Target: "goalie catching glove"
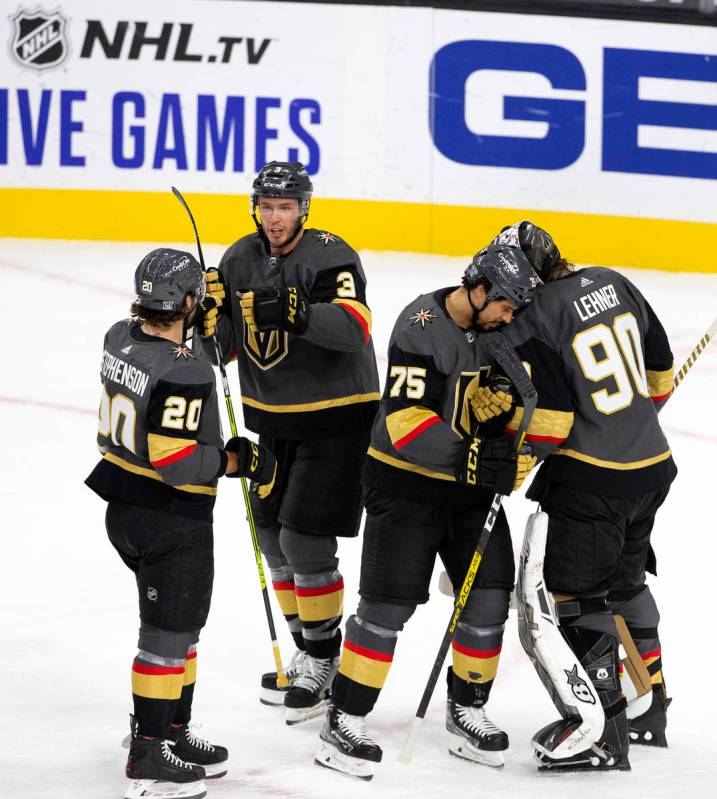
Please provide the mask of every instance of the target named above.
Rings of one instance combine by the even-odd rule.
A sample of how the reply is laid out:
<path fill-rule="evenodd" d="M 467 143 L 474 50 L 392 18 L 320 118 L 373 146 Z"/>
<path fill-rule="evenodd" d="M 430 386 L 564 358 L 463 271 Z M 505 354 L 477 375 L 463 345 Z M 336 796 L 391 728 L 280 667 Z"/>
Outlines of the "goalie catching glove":
<path fill-rule="evenodd" d="M 197 308 L 194 323 L 199 329 L 202 336 L 211 336 L 215 334 L 218 321 L 224 310 L 223 303 L 225 296 L 225 289 L 220 274 L 216 269 L 204 273 L 206 284 L 206 292 L 204 300 Z"/>
<path fill-rule="evenodd" d="M 280 329 L 296 335 L 301 335 L 307 330 L 311 309 L 309 303 L 301 296 L 295 287 L 263 287 L 255 289 L 250 289 L 243 293 L 241 300 L 242 313 L 249 327 L 254 333 L 274 329 Z"/>
<path fill-rule="evenodd" d="M 473 435 L 468 441 L 462 466 L 457 479 L 465 485 L 488 489 L 500 494 L 507 495 L 518 489 L 538 460 L 527 447 L 523 447 L 520 453 L 515 453 L 513 437 L 503 436 L 495 438 L 482 438 Z"/>
<path fill-rule="evenodd" d="M 238 464 L 237 470 L 226 474 L 227 477 L 247 477 L 255 483 L 254 490 L 261 499 L 267 498 L 274 487 L 277 469 L 277 463 L 273 454 L 264 447 L 243 437 L 232 437 L 225 445 L 225 452 L 236 453 Z"/>

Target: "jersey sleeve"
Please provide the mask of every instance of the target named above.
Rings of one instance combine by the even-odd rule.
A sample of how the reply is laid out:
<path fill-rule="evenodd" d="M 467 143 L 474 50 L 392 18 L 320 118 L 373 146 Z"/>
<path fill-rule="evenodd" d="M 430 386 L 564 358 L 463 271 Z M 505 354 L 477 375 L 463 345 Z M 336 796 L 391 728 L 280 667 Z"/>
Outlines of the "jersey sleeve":
<path fill-rule="evenodd" d="M 160 379 L 153 389 L 148 408 L 147 435 L 147 446 L 151 465 L 169 485 L 201 484 L 210 482 L 223 474 L 226 469 L 227 457 L 223 450 L 199 442 L 205 421 L 206 408 L 213 394 L 214 382 L 194 383 L 190 384 L 172 381 L 171 375 L 164 379 Z"/>
<path fill-rule="evenodd" d="M 392 446 L 404 459 L 426 468 L 447 470 L 455 473 L 462 459 L 464 444 L 462 437 L 440 417 L 441 402 L 446 386 L 446 378 L 437 367 L 434 359 L 431 355 L 410 350 L 410 341 L 402 342 L 399 336 L 393 340 L 389 349 L 386 394 L 386 429 Z"/>
<path fill-rule="evenodd" d="M 357 256 L 355 262 L 350 262 L 321 271 L 313 285 L 310 298 L 311 310 L 310 322 L 304 337 L 313 343 L 328 349 L 343 351 L 360 351 L 369 342 L 372 322 L 370 310 L 366 302 L 366 281 Z"/>
<path fill-rule="evenodd" d="M 545 459 L 552 451 L 566 440 L 573 425 L 574 411 L 572 398 L 560 355 L 547 343 L 534 335 L 515 346 L 516 352 L 525 365 L 538 394 L 538 403 L 528 426 L 525 439 L 539 460 Z M 507 426 L 507 431 L 516 434 L 523 417 L 523 407 L 518 406 Z"/>
<path fill-rule="evenodd" d="M 649 394 L 657 409 L 667 400 L 673 391 L 674 369 L 674 360 L 666 333 L 661 323 L 650 305 L 646 301 L 647 323 L 647 331 L 645 337 L 645 364 Z"/>

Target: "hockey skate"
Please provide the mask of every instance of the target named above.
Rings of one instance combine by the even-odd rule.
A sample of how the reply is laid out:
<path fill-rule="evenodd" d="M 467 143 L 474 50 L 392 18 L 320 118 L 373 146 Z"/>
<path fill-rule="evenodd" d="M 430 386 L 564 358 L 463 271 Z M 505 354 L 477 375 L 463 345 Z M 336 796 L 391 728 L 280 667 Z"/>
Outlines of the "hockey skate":
<path fill-rule="evenodd" d="M 382 761 L 382 750 L 365 730 L 365 717 L 349 715 L 330 704 L 320 733 L 321 743 L 315 757 L 315 764 L 367 781 L 373 778 L 373 764 Z"/>
<path fill-rule="evenodd" d="M 334 679 L 338 669 L 339 658 L 315 658 L 307 655 L 301 672 L 285 696 L 285 720 L 287 725 L 294 725 L 300 723 L 323 713 L 327 705 Z"/>
<path fill-rule="evenodd" d="M 288 681 L 288 686 L 281 688 L 277 686 L 277 672 L 263 673 L 261 680 L 261 690 L 259 699 L 261 703 L 270 706 L 284 706 L 284 701 L 289 689 L 294 683 L 300 674 L 307 656 L 305 651 L 297 649 L 294 653 L 285 671 L 285 675 Z"/>
<path fill-rule="evenodd" d="M 509 743 L 507 734 L 496 726 L 487 716 L 484 707 L 459 705 L 451 699 L 447 700 L 446 727 L 449 733 L 449 753 L 457 757 L 495 768 L 502 768 L 504 764 L 504 751 L 508 749 Z"/>
<path fill-rule="evenodd" d="M 174 754 L 171 740 L 140 738 L 136 733 L 136 722 L 132 719 L 132 735 L 129 755 L 126 768 L 126 775 L 130 782 L 124 799 L 201 799 L 206 796 L 206 788 L 204 782 L 205 772 L 204 768 L 187 763 Z"/>
<path fill-rule="evenodd" d="M 211 779 L 220 778 L 227 773 L 228 750 L 224 747 L 212 744 L 194 734 L 189 724 L 170 728 L 169 738 L 174 754 L 182 760 L 193 765 L 201 766 L 205 771 L 205 779 Z"/>
<path fill-rule="evenodd" d="M 672 700 L 666 696 L 664 685 L 653 685 L 652 694 L 652 702 L 648 710 L 639 716 L 629 720 L 629 736 L 630 743 L 658 747 L 667 747 L 665 732 L 667 723 L 666 712 Z"/>

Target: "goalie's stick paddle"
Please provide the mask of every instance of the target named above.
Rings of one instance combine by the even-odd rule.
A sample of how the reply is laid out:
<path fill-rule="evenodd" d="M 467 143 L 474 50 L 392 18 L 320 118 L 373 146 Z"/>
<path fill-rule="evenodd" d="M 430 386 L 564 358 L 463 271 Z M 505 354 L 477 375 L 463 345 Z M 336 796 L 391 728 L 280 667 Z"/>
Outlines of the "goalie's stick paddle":
<path fill-rule="evenodd" d="M 245 477 L 241 477 L 241 484 L 254 553 L 262 594 L 277 673 L 277 686 L 281 688 L 286 687 L 288 683 L 283 667 L 273 617 L 255 523 L 251 506 L 247 481 Z M 225 365 L 215 333 L 212 337 L 217 363 L 220 370 L 223 389 L 232 436 L 236 437 L 238 434 L 231 395 Z M 195 221 L 189 206 L 179 190 L 175 187 L 171 187 L 173 193 L 187 212 L 193 228 L 198 251 L 200 264 L 203 272 L 207 272 L 202 249 Z"/>
<path fill-rule="evenodd" d="M 489 541 L 492 530 L 503 500 L 503 495 L 495 493 L 467 572 L 455 602 L 454 610 L 443 637 L 409 733 L 399 757 L 400 761 L 407 764 L 411 761 L 415 742 L 433 693 L 460 617 L 467 602 L 484 553 Z M 480 343 L 485 346 L 515 387 L 522 399 L 524 411 L 515 439 L 515 452 L 520 452 L 530 420 L 537 404 L 537 392 L 515 351 L 504 337 L 497 333 L 483 335 L 479 339 Z"/>

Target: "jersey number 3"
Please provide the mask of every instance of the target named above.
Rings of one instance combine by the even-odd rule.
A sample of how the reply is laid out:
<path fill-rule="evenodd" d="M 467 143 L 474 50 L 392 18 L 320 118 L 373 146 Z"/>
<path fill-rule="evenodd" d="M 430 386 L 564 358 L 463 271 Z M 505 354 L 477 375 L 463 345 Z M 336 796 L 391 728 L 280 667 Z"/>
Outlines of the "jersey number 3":
<path fill-rule="evenodd" d="M 610 378 L 614 381 L 615 389 L 603 388 L 591 394 L 595 406 L 599 412 L 608 415 L 628 407 L 632 402 L 634 395 L 633 386 L 642 397 L 649 397 L 646 373 L 639 327 L 635 317 L 631 312 L 616 316 L 610 328 L 605 324 L 599 324 L 577 334 L 573 339 L 572 346 L 584 376 L 592 382 L 600 382 Z"/>

